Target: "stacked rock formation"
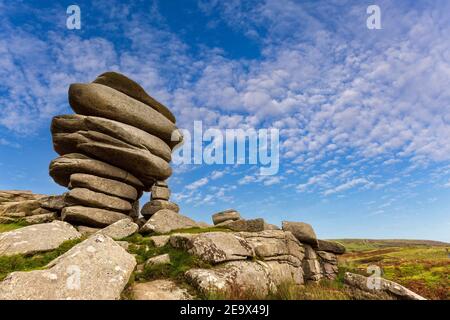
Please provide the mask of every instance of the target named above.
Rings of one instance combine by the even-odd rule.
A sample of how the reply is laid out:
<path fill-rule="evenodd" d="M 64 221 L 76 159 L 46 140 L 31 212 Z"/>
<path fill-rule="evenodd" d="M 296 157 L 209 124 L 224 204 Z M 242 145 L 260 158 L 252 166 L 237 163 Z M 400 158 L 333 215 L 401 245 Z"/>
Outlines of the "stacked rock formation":
<path fill-rule="evenodd" d="M 149 96 L 139 84 L 120 74 L 113 72 L 108 72 L 99 76 L 91 83 L 84 84 L 80 83 L 72 84 L 69 89 L 69 104 L 76 114 L 53 117 L 51 128 L 54 149 L 61 156 L 50 163 L 50 174 L 57 183 L 70 189 L 64 196 L 65 207 L 61 210 L 63 220 L 76 224 L 94 227 L 104 227 L 124 218 L 139 218 L 139 199 L 144 191 L 150 191 L 157 181 L 162 181 L 168 178 L 172 172 L 170 165 L 172 149 L 183 140 L 175 125 L 175 118 L 169 109 Z"/>
<path fill-rule="evenodd" d="M 141 213 L 144 218 L 148 219 L 154 215 L 157 212 L 163 209 L 170 210 L 179 213 L 179 206 L 175 203 L 169 201 L 171 193 L 170 189 L 165 181 L 158 181 L 151 187 L 151 197 L 150 202 L 146 203 L 142 208 Z"/>

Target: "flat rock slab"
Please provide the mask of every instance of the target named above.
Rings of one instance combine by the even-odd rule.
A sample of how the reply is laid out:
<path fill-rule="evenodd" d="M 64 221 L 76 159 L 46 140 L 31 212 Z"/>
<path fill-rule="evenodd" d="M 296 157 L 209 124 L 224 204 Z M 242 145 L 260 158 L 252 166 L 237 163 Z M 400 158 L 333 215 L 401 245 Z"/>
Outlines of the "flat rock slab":
<path fill-rule="evenodd" d="M 95 208 L 80 206 L 71 206 L 63 209 L 61 214 L 62 220 L 77 224 L 98 228 L 102 228 L 112 224 L 120 220 L 125 219 L 131 219 L 126 215 L 118 212 Z"/>
<path fill-rule="evenodd" d="M 0 234 L 0 256 L 8 256 L 18 254 L 33 254 L 39 252 L 47 251 L 55 249 L 61 245 L 64 241 L 81 238 L 81 234 L 76 229 L 66 222 L 54 221 L 53 222 L 24 227 L 16 230 L 3 233 Z"/>
<path fill-rule="evenodd" d="M 318 245 L 317 237 L 311 225 L 303 222 L 293 222 L 283 221 L 282 224 L 282 229 L 285 231 L 290 231 L 300 242 L 309 244 L 315 247 L 319 246 Z"/>
<path fill-rule="evenodd" d="M 150 233 L 152 232 L 161 234 L 170 232 L 173 230 L 189 228 L 196 227 L 197 225 L 194 220 L 191 219 L 176 212 L 167 209 L 163 209 L 153 214 L 150 218 L 140 230 L 140 232 L 145 233 Z"/>
<path fill-rule="evenodd" d="M 144 147 L 153 154 L 162 158 L 167 161 L 171 161 L 171 149 L 165 142 L 157 137 L 135 127 L 119 122 L 103 118 L 72 114 L 70 115 L 65 115 L 57 116 L 52 119 L 51 130 L 53 135 L 61 133 L 71 133 L 79 131 L 96 131 L 110 136 L 140 148 Z"/>
<path fill-rule="evenodd" d="M 132 205 L 127 201 L 117 197 L 111 196 L 105 194 L 100 192 L 96 192 L 85 188 L 76 188 L 71 190 L 65 194 L 65 201 L 68 206 L 81 205 L 89 207 L 97 208 L 114 211 L 128 212 L 132 210 Z"/>
<path fill-rule="evenodd" d="M 130 173 L 124 170 L 104 162 L 90 158 L 85 155 L 78 153 L 71 153 L 57 158 L 51 161 L 49 169 L 49 173 L 56 183 L 66 187 L 70 184 L 70 176 L 75 173 L 85 173 L 116 180 L 126 183 L 140 190 L 144 189 L 144 185 L 134 176 Z"/>
<path fill-rule="evenodd" d="M 186 289 L 180 287 L 172 281 L 168 280 L 155 280 L 149 282 L 139 283 L 135 283 L 130 289 L 134 300 L 191 300 L 195 298 L 188 293 Z"/>
<path fill-rule="evenodd" d="M 138 198 L 138 193 L 136 189 L 129 185 L 115 180 L 109 179 L 87 174 L 78 173 L 70 175 L 70 188 L 85 188 L 89 189 L 93 191 L 100 192 L 109 195 L 126 199 L 130 201 L 134 201 Z"/>
<path fill-rule="evenodd" d="M 112 238 L 112 239 L 119 240 L 129 236 L 137 232 L 139 228 L 138 225 L 133 222 L 129 219 L 122 219 L 112 224 L 105 228 L 98 231 L 97 234 L 102 234 Z"/>
<path fill-rule="evenodd" d="M 48 265 L 46 270 L 40 270 L 25 272 L 13 272 L 0 283 L 0 299 L 11 300 L 106 300 L 119 299 L 122 291 L 127 283 L 136 263 L 135 258 L 109 237 L 101 235 L 95 235 L 72 248 L 67 252 L 54 260 Z"/>
<path fill-rule="evenodd" d="M 183 249 L 190 253 L 199 257 L 203 260 L 210 263 L 215 264 L 227 261 L 244 260 L 255 256 L 254 250 L 245 239 L 230 232 L 207 232 L 209 233 L 191 234 L 175 234 L 170 237 L 170 243 L 173 247 Z"/>

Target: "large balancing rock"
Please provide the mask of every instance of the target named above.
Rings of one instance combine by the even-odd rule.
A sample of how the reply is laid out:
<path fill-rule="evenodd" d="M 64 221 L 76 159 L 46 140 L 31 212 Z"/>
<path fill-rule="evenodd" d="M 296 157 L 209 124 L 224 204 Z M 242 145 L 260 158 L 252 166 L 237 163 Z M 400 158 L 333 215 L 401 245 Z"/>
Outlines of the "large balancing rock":
<path fill-rule="evenodd" d="M 56 158 L 50 163 L 49 172 L 54 181 L 62 186 L 68 187 L 70 180 L 70 176 L 75 173 L 84 173 L 120 181 L 130 185 L 139 190 L 144 189 L 144 185 L 138 179 L 128 172 L 104 162 L 90 158 L 82 154 L 76 153 L 72 153 Z"/>
<path fill-rule="evenodd" d="M 168 119 L 175 124 L 176 119 L 170 110 L 159 102 L 147 94 L 143 88 L 139 84 L 125 76 L 119 73 L 115 72 L 105 72 L 97 77 L 92 83 L 98 83 L 110 87 L 119 91 L 133 98 L 146 104 L 157 111 L 162 114 Z"/>
<path fill-rule="evenodd" d="M 72 108 L 76 113 L 84 115 L 102 117 L 134 126 L 158 137 L 164 140 L 169 146 L 173 146 L 177 144 L 181 141 L 181 135 L 173 123 L 157 111 L 149 107 L 143 103 L 128 96 L 112 88 L 99 84 L 94 83 L 88 84 L 77 83 L 71 85 L 69 89 L 69 102 Z"/>
<path fill-rule="evenodd" d="M 163 140 L 142 130 L 132 126 L 119 122 L 103 118 L 73 114 L 74 115 L 65 115 L 55 116 L 52 121 L 51 130 L 53 137 L 63 133 L 74 133 L 78 131 L 96 131 L 112 137 L 127 143 L 139 148 L 145 148 L 153 154 L 164 159 L 168 162 L 171 161 L 171 149 Z M 57 147 L 64 151 L 64 146 L 55 146 L 55 150 Z"/>

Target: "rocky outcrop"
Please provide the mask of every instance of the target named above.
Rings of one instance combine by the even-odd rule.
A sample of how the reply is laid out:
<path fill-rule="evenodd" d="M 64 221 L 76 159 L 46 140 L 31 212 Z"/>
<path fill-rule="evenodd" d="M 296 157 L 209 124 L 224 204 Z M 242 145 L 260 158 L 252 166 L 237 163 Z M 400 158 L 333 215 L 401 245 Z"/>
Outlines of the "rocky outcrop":
<path fill-rule="evenodd" d="M 183 249 L 190 253 L 199 257 L 206 262 L 216 264 L 227 261 L 245 260 L 254 256 L 255 254 L 254 250 L 246 240 L 238 235 L 232 233 L 222 232 L 207 232 L 209 233 L 193 234 L 175 234 L 170 237 L 170 243 L 173 247 Z"/>
<path fill-rule="evenodd" d="M 268 231 L 256 232 L 245 232 L 237 233 L 243 238 L 244 238 L 253 249 L 258 258 L 265 261 L 277 261 L 290 264 L 295 267 L 301 268 L 302 262 L 304 258 L 304 249 L 302 245 L 290 232 L 286 232 L 279 230 L 266 230 Z"/>
<path fill-rule="evenodd" d="M 69 89 L 69 102 L 76 115 L 61 115 L 53 118 L 51 129 L 54 149 L 61 156 L 50 163 L 50 174 L 56 182 L 71 189 L 64 198 L 63 218 L 72 223 L 84 224 L 89 227 L 101 227 L 118 221 L 117 212 L 128 216 L 136 221 L 139 219 L 139 206 L 137 202 L 143 191 L 152 190 L 152 200 L 166 202 L 153 202 L 148 206 L 143 217 L 148 218 L 161 209 L 168 209 L 178 212 L 178 206 L 169 202 L 170 192 L 164 180 L 171 176 L 172 170 L 169 164 L 172 149 L 183 140 L 175 125 L 175 118 L 167 108 L 148 95 L 140 85 L 123 75 L 113 72 L 108 72 L 101 75 L 91 83 L 84 84 L 80 83 L 72 84 Z M 112 212 L 109 218 L 106 211 Z M 80 206 L 87 209 L 80 210 Z"/>
<path fill-rule="evenodd" d="M 395 282 L 379 277 L 367 277 L 357 274 L 346 272 L 344 278 L 344 283 L 351 288 L 372 294 L 375 298 L 380 295 L 383 296 L 386 294 L 396 299 L 403 300 L 425 300 L 427 299 L 417 294 Z"/>
<path fill-rule="evenodd" d="M 47 251 L 55 249 L 61 245 L 65 241 L 81 238 L 81 234 L 73 227 L 67 223 L 59 221 L 55 221 L 53 222 L 24 227 L 19 229 L 3 233 L 0 233 L 0 256 L 8 256 L 18 254 L 33 254 L 39 252 Z"/>
<path fill-rule="evenodd" d="M 103 235 L 96 235 L 82 242 L 48 264 L 45 270 L 40 270 L 24 272 L 14 272 L 7 276 L 0 284 L 0 300 L 77 300 L 107 300 L 118 299 L 128 280 L 136 264 L 135 258 L 127 252 L 110 238 Z"/>

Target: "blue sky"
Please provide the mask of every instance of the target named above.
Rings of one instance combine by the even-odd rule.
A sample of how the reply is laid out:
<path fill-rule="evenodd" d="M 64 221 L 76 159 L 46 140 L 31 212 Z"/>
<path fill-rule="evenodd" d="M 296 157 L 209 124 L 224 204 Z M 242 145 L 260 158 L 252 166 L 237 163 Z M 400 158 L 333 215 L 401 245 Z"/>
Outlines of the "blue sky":
<path fill-rule="evenodd" d="M 195 120 L 203 120 L 205 126 L 215 128 L 280 128 L 280 172 L 277 176 L 261 177 L 253 165 L 225 166 L 189 165 L 175 167 L 170 183 L 174 200 L 180 204 L 183 213 L 199 220 L 210 221 L 211 213 L 231 207 L 238 209 L 245 218 L 262 217 L 273 223 L 289 220 L 310 222 L 321 238 L 417 238 L 450 241 L 450 2 L 445 0 L 427 1 L 298 1 L 278 0 L 256 1 L 113 1 L 0 1 L 0 185 L 0 189 L 29 189 L 39 193 L 60 193 L 65 191 L 48 177 L 48 164 L 57 155 L 52 149 L 49 127 L 52 115 L 72 113 L 66 100 L 69 83 L 91 81 L 99 74 L 107 70 L 123 72 L 143 85 L 150 94 L 170 107 L 176 115 L 180 127 L 189 128 Z M 366 7 L 373 4 L 381 8 L 382 30 L 369 30 L 366 26 Z M 81 30 L 66 29 L 66 7 L 76 3 L 81 9 Z"/>

